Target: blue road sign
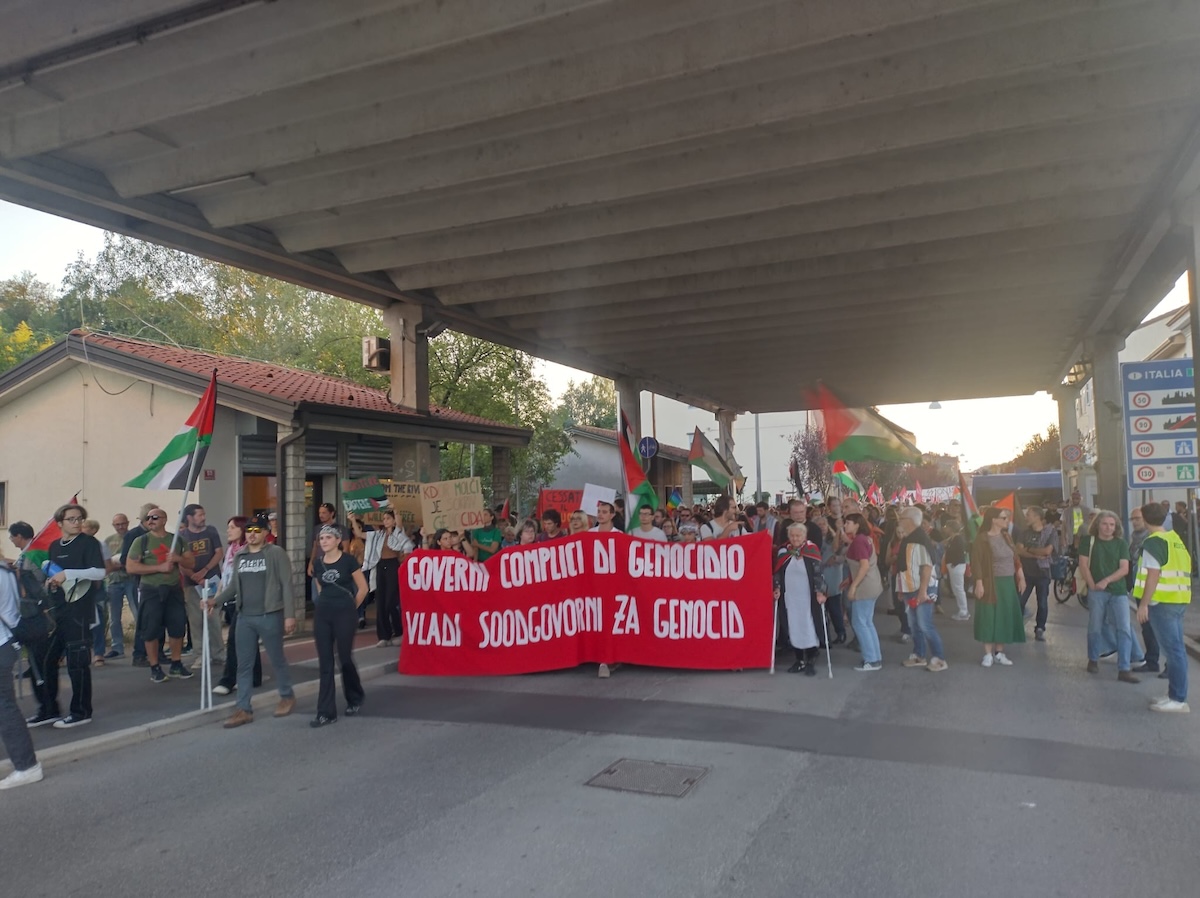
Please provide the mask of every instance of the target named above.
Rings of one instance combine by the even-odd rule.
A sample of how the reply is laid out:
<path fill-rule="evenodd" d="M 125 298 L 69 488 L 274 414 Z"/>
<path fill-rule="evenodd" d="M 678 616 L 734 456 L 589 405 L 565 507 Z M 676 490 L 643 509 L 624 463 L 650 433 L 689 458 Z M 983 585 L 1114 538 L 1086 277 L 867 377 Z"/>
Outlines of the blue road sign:
<path fill-rule="evenodd" d="M 645 436 L 638 442 L 638 448 L 642 458 L 647 459 L 653 458 L 659 452 L 659 445 L 656 439 L 650 436 Z"/>
<path fill-rule="evenodd" d="M 1191 358 L 1159 361 L 1123 363 L 1120 367 L 1123 399 L 1123 414 L 1128 463 L 1128 484 L 1131 490 L 1159 487 L 1200 487 L 1197 475 L 1200 464 L 1197 447 L 1196 406 L 1194 393 L 1193 364 Z"/>

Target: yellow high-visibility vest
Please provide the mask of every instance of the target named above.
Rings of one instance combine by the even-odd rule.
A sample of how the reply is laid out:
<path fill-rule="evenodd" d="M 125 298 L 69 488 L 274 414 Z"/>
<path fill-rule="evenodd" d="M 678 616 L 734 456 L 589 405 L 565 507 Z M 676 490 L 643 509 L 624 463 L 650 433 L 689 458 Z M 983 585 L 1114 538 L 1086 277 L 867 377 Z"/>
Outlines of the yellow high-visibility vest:
<path fill-rule="evenodd" d="M 1072 536 L 1078 533 L 1084 522 L 1084 516 L 1082 508 L 1077 507 L 1073 507 L 1072 512 L 1072 520 L 1073 524 L 1072 531 Z"/>
<path fill-rule="evenodd" d="M 1166 542 L 1168 547 L 1168 560 L 1162 567 L 1158 584 L 1152 598 L 1153 602 L 1167 604 L 1188 604 L 1191 600 L 1191 577 L 1192 563 L 1190 554 L 1178 534 L 1173 531 L 1152 532 L 1145 540 L 1143 547 L 1152 539 L 1160 539 Z M 1139 565 L 1132 594 L 1135 599 L 1140 600 L 1144 594 L 1148 572 L 1144 564 Z"/>

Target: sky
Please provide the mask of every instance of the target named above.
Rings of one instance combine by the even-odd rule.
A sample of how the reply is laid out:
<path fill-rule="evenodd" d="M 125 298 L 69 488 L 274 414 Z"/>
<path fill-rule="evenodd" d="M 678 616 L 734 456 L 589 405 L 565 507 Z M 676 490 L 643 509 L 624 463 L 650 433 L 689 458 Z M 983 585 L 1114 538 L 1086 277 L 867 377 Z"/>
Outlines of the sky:
<path fill-rule="evenodd" d="M 963 471 L 1012 459 L 1035 434 L 1044 434 L 1049 425 L 1057 422 L 1057 405 L 1047 393 L 1028 396 L 942 402 L 936 395 L 921 403 L 880 407 L 881 414 L 914 433 L 921 451 L 959 456 Z M 103 230 L 0 201 L 0 279 L 7 279 L 28 270 L 41 280 L 58 288 L 68 265 L 81 254 L 89 259 L 103 246 Z M 761 414 L 759 426 L 763 489 L 772 493 L 788 491 L 787 470 L 791 435 L 805 428 L 805 412 Z M 716 442 L 716 423 L 712 415 L 667 399 L 643 394 L 643 430 L 665 444 L 687 447 L 693 427 L 700 426 Z M 749 480 L 749 488 L 755 488 L 757 481 L 753 415 L 742 415 L 734 426 L 735 456 Z M 538 368 L 556 399 L 572 381 L 586 380 L 589 374 L 549 362 L 540 362 Z M 1187 303 L 1186 278 L 1182 278 L 1149 317 Z M 928 408 L 937 399 L 941 409 Z"/>

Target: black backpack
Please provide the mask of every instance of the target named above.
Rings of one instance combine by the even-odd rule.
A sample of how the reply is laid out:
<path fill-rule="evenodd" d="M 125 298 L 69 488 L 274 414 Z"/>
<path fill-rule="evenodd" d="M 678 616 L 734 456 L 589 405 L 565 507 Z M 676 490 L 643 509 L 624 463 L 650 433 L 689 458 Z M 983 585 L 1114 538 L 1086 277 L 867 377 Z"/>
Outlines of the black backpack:
<path fill-rule="evenodd" d="M 49 638 L 55 630 L 55 621 L 48 611 L 49 601 L 42 583 L 33 571 L 16 571 L 4 564 L 0 569 L 12 575 L 18 591 L 19 618 L 15 626 L 10 628 L 16 641 L 26 646 Z"/>

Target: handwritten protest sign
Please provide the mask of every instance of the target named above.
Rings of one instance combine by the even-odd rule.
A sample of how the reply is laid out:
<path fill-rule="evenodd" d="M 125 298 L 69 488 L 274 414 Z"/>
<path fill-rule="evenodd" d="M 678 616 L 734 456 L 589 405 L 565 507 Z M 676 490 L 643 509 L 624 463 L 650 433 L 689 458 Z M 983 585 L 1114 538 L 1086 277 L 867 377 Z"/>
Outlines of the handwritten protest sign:
<path fill-rule="evenodd" d="M 589 483 L 586 483 L 582 494 L 580 508 L 594 518 L 597 514 L 597 502 L 603 502 L 614 505 L 617 493 L 614 489 Z"/>
<path fill-rule="evenodd" d="M 423 520 L 422 513 L 421 490 L 422 484 L 414 481 L 403 481 L 388 484 L 386 488 L 389 504 L 396 514 L 398 524 L 407 531 L 420 526 Z"/>
<path fill-rule="evenodd" d="M 537 513 L 539 520 L 543 517 L 546 511 L 552 509 L 559 513 L 563 526 L 565 527 L 571 513 L 582 507 L 583 490 L 555 489 L 542 489 L 539 494 Z"/>
<path fill-rule="evenodd" d="M 431 533 L 441 528 L 459 532 L 484 526 L 483 514 L 484 506 L 480 477 L 473 477 L 454 480 L 421 484 L 421 511 L 425 530 Z"/>

